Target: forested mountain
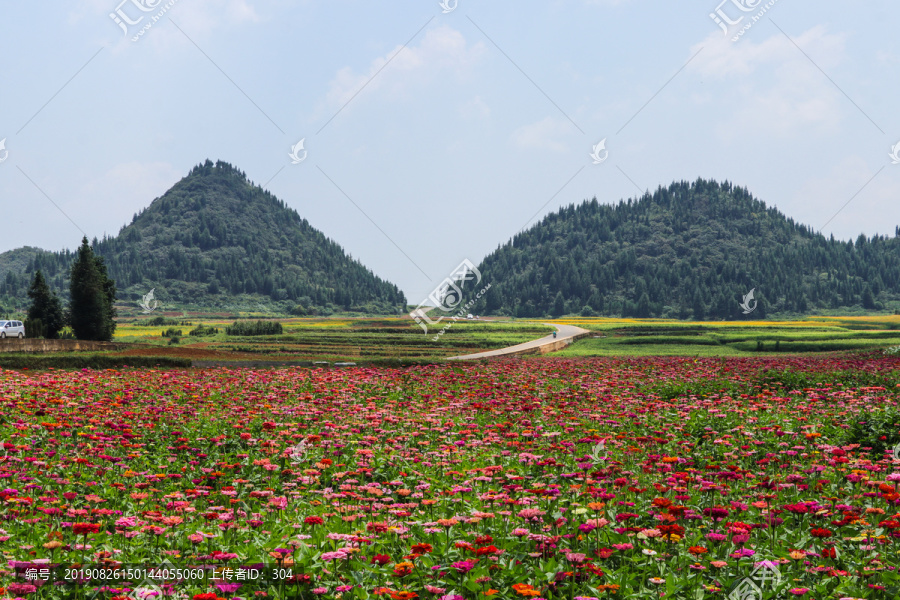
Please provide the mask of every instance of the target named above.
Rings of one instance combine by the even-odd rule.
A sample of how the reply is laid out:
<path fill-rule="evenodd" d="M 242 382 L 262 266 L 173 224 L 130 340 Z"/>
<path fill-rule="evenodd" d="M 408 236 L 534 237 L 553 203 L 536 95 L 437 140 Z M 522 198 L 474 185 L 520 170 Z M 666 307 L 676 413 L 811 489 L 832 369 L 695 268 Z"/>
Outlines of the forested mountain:
<path fill-rule="evenodd" d="M 395 314 L 405 309 L 405 295 L 394 285 L 383 281 L 273 195 L 248 181 L 245 174 L 226 163 L 205 161 L 134 218 L 117 236 L 94 241 L 94 251 L 104 258 L 111 278 L 115 280 L 120 300 L 136 300 L 154 288 L 157 300 L 170 303 L 215 307 L 234 300 L 264 297 L 300 314 L 310 311 L 349 310 Z M 50 252 L 28 247 L 0 254 L 0 296 L 7 304 L 24 297 L 35 270 L 41 269 L 51 287 L 64 299 L 68 298 L 68 276 L 74 252 Z"/>
<path fill-rule="evenodd" d="M 607 206 L 595 200 L 565 207 L 518 235 L 485 258 L 479 268 L 491 287 L 471 312 L 531 317 L 577 313 L 645 317 L 714 318 L 762 318 L 768 313 L 806 313 L 816 309 L 900 307 L 900 237 L 860 236 L 855 242 L 830 239 L 768 207 L 743 188 L 698 179 L 695 183 L 679 182 L 638 199 Z M 739 303 L 753 288 L 757 309 L 745 317 Z"/>

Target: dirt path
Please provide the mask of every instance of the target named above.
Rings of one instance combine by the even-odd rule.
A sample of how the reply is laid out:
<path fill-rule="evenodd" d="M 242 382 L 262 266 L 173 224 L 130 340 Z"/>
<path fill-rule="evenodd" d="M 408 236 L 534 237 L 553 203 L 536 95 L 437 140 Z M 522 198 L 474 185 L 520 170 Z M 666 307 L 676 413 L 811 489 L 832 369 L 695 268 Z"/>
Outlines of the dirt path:
<path fill-rule="evenodd" d="M 542 354 L 558 350 L 591 333 L 589 330 L 571 325 L 560 325 L 549 323 L 544 324 L 558 329 L 556 338 L 551 334 L 539 339 L 500 349 L 472 354 L 447 358 L 447 360 L 473 360 L 503 356 L 537 353 Z"/>

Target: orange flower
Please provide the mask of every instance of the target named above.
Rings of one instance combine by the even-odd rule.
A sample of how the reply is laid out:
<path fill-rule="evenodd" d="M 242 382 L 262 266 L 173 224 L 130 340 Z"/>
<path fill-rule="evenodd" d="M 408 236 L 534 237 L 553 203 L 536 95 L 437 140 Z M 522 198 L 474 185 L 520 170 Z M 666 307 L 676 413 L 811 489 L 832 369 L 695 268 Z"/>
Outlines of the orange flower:
<path fill-rule="evenodd" d="M 390 593 L 392 600 L 412 600 L 418 598 L 418 594 L 408 591 L 398 591 Z"/>
<path fill-rule="evenodd" d="M 486 590 L 488 591 L 483 592 L 483 595 L 487 596 L 491 596 L 495 594 L 499 593 L 499 590 L 491 589 Z"/>
<path fill-rule="evenodd" d="M 540 592 L 528 584 L 514 584 L 512 587 L 514 591 L 518 594 L 522 596 L 529 597 L 535 597 L 540 595 Z"/>

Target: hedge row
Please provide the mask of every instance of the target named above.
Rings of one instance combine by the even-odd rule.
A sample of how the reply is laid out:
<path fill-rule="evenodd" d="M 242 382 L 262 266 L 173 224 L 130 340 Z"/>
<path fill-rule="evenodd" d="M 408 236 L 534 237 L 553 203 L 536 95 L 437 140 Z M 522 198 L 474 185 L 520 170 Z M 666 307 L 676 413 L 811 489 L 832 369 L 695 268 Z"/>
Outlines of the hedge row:
<path fill-rule="evenodd" d="M 191 366 L 191 359 L 178 357 L 128 356 L 116 356 L 96 354 L 91 354 L 68 356 L 51 356 L 11 354 L 0 355 L 0 368 L 14 369 L 44 370 L 49 368 L 62 369 L 104 369 L 130 367 L 152 368 L 159 367 L 176 367 L 185 368 Z"/>

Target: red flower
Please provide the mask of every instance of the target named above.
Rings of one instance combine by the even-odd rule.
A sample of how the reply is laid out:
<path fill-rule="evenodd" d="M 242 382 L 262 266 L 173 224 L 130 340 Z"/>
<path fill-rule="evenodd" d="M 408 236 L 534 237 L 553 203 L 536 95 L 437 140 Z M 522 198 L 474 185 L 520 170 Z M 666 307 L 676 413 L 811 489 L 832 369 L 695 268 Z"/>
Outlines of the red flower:
<path fill-rule="evenodd" d="M 382 566 L 390 562 L 391 562 L 391 558 L 387 555 L 381 554 L 375 554 L 371 559 L 371 564 L 377 564 L 380 566 Z"/>
<path fill-rule="evenodd" d="M 822 528 L 813 528 L 810 533 L 813 537 L 822 538 L 827 538 L 832 536 L 832 532 L 826 529 Z"/>
<path fill-rule="evenodd" d="M 674 535 L 682 536 L 686 530 L 681 525 L 675 524 L 670 525 L 662 525 L 658 526 L 659 531 L 667 536 Z"/>
<path fill-rule="evenodd" d="M 484 547 L 478 548 L 475 552 L 476 556 L 481 556 L 494 554 L 498 552 L 497 546 L 492 545 Z"/>
<path fill-rule="evenodd" d="M 86 535 L 89 533 L 98 533 L 100 528 L 100 524 L 84 523 L 75 523 L 73 526 L 73 532 L 77 535 Z"/>
<path fill-rule="evenodd" d="M 425 543 L 418 543 L 411 546 L 412 553 L 418 555 L 431 553 L 433 549 L 431 544 Z"/>
<path fill-rule="evenodd" d="M 304 523 L 308 525 L 320 525 L 324 523 L 323 518 L 319 516 L 309 516 L 304 519 Z"/>

